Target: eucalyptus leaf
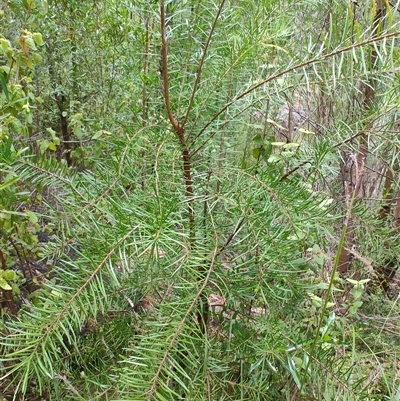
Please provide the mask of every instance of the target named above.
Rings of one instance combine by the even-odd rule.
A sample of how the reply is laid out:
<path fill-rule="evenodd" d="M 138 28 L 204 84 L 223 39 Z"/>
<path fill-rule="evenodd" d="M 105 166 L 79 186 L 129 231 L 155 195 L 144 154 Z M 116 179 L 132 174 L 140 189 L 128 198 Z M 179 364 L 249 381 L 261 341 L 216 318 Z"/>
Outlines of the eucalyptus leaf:
<path fill-rule="evenodd" d="M 12 288 L 5 279 L 1 276 L 0 277 L 0 288 L 4 290 L 12 290 Z"/>
<path fill-rule="evenodd" d="M 5 269 L 2 273 L 0 269 L 0 273 L 4 279 L 5 280 L 9 282 L 15 280 L 16 276 L 15 272 L 12 270 L 7 269 L 6 271 Z"/>
<path fill-rule="evenodd" d="M 40 46 L 44 44 L 42 36 L 42 34 L 38 32 L 36 32 L 32 34 L 32 37 L 35 43 Z"/>
<path fill-rule="evenodd" d="M 261 153 L 261 149 L 259 148 L 254 148 L 252 152 L 253 158 L 257 159 L 259 158 Z"/>

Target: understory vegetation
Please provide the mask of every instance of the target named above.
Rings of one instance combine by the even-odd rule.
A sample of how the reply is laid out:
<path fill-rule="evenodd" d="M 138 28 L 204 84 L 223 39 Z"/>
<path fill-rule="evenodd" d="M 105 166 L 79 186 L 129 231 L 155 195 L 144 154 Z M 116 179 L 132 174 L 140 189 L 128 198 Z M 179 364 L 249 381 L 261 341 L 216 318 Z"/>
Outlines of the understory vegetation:
<path fill-rule="evenodd" d="M 240 0 L 125 0 L 11 0 L 0 5 L 0 400 L 139 400 L 272 400 L 400 400 L 400 318 L 398 268 L 400 257 L 400 49 L 400 1 Z"/>

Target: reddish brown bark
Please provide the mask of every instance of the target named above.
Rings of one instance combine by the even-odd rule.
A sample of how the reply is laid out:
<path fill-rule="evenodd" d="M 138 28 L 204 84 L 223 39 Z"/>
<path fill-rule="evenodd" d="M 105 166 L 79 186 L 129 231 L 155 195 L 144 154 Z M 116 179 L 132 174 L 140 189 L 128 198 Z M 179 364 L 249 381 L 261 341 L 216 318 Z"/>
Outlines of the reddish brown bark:
<path fill-rule="evenodd" d="M 354 233 L 355 225 L 355 217 L 352 212 L 353 201 L 355 202 L 363 197 L 363 184 L 366 160 L 368 153 L 367 129 L 358 136 L 358 150 L 356 154 L 350 153 L 347 155 L 342 172 L 343 179 L 344 193 L 346 204 L 346 213 L 343 224 L 346 230 L 345 244 L 341 250 L 338 268 L 339 273 L 345 273 L 349 270 L 352 260 L 352 250 L 355 245 L 355 237 Z M 385 5 L 383 0 L 375 0 L 376 9 L 377 11 L 373 23 L 373 39 L 379 36 L 383 21 Z M 363 104 L 366 111 L 370 110 L 375 101 L 375 81 L 372 77 L 368 83 L 364 84 L 364 99 Z M 376 67 L 377 59 L 378 55 L 374 46 L 371 46 L 371 52 L 370 65 L 373 71 Z"/>
<path fill-rule="evenodd" d="M 399 169 L 394 167 L 388 166 L 385 173 L 385 179 L 382 199 L 383 199 L 379 215 L 380 219 L 384 222 L 392 223 L 391 225 L 396 232 L 400 230 L 400 189 L 395 187 L 394 176 L 398 174 Z M 384 292 L 388 292 L 390 285 L 390 283 L 396 274 L 398 261 L 396 256 L 392 256 L 389 252 L 389 255 L 380 265 L 375 268 L 376 273 L 378 277 L 378 285 Z M 390 250 L 390 245 L 386 247 Z"/>

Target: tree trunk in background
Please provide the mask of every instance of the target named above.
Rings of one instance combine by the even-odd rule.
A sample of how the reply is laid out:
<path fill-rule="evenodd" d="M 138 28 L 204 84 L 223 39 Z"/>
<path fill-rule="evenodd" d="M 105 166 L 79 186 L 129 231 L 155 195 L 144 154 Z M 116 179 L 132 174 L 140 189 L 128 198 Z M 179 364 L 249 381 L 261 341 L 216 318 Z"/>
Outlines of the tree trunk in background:
<path fill-rule="evenodd" d="M 384 224 L 388 224 L 394 231 L 399 232 L 400 230 L 400 189 L 396 183 L 396 177 L 398 176 L 399 168 L 398 161 L 393 165 L 387 165 L 385 173 L 385 179 L 382 198 L 382 203 L 379 215 L 380 218 Z M 393 278 L 394 277 L 398 267 L 398 256 L 388 251 L 388 256 L 380 265 L 375 268 L 378 278 L 380 288 L 386 293 L 389 289 L 390 283 Z M 391 245 L 389 242 L 386 246 L 387 249 L 391 250 Z"/>
<path fill-rule="evenodd" d="M 345 201 L 346 201 L 346 213 L 343 225 L 347 227 L 345 241 L 344 245 L 341 251 L 338 268 L 339 273 L 345 273 L 349 270 L 353 257 L 352 250 L 355 245 L 355 237 L 354 233 L 355 223 L 355 217 L 352 213 L 352 208 L 353 200 L 361 199 L 364 195 L 363 186 L 366 159 L 368 154 L 368 146 L 367 137 L 369 129 L 364 129 L 358 137 L 358 149 L 356 153 L 350 152 L 347 153 L 344 161 L 344 167 L 342 171 Z M 374 0 L 376 12 L 372 26 L 372 33 L 373 37 L 378 37 L 382 26 L 386 8 L 384 0 Z M 375 89 L 376 82 L 372 76 L 364 86 L 364 94 L 363 107 L 366 112 L 371 109 L 375 101 Z M 370 67 L 371 71 L 375 70 L 378 57 L 375 47 L 371 47 Z"/>

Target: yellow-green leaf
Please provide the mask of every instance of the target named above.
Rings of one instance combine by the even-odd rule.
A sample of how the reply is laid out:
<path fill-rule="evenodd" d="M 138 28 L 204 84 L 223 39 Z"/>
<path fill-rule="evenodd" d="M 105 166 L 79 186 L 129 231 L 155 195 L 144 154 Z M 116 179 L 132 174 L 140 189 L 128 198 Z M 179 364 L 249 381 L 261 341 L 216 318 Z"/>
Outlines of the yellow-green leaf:
<path fill-rule="evenodd" d="M 35 43 L 40 46 L 43 45 L 43 41 L 42 34 L 37 32 L 36 32 L 32 34 L 32 37 Z"/>
<path fill-rule="evenodd" d="M 260 155 L 260 148 L 255 148 L 254 150 L 253 148 L 252 154 L 255 159 L 258 159 Z"/>
<path fill-rule="evenodd" d="M 4 289 L 5 290 L 12 290 L 12 288 L 3 277 L 0 277 L 0 288 Z"/>
<path fill-rule="evenodd" d="M 5 280 L 7 281 L 11 281 L 15 280 L 16 275 L 14 271 L 9 269 L 8 269 L 4 271 L 2 275 Z"/>

